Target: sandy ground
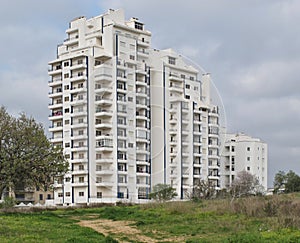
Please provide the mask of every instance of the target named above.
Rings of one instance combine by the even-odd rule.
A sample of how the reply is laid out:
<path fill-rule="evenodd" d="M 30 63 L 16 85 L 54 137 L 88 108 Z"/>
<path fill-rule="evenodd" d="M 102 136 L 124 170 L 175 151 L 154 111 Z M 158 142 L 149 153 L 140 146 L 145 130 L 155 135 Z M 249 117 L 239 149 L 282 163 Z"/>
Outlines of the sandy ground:
<path fill-rule="evenodd" d="M 106 236 L 110 234 L 114 238 L 120 242 L 130 242 L 135 241 L 148 243 L 152 243 L 162 241 L 161 239 L 159 240 L 151 238 L 147 236 L 143 235 L 141 231 L 132 225 L 135 222 L 129 221 L 116 221 L 105 219 L 99 219 L 95 220 L 82 220 L 78 223 L 80 226 L 87 227 L 91 228 L 100 233 L 101 233 Z M 184 239 L 180 237 L 168 238 L 162 240 L 165 242 L 180 242 L 184 241 Z M 121 239 L 121 238 L 125 237 L 130 240 L 129 241 L 125 241 Z M 161 236 L 164 233 L 160 232 L 154 232 Z M 118 236 L 120 237 L 119 239 Z"/>

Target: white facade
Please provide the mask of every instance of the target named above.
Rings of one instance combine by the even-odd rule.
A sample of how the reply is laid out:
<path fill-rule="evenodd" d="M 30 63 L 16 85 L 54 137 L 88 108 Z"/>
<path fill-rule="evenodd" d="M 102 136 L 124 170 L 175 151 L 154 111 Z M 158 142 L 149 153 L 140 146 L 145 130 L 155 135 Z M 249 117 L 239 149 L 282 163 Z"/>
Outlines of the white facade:
<path fill-rule="evenodd" d="M 184 62 L 182 57 L 170 50 L 159 51 L 151 49 L 151 33 L 145 30 L 143 24 L 135 18 L 125 22 L 123 10 L 111 10 L 107 13 L 90 19 L 83 17 L 72 20 L 66 32 L 68 37 L 57 49 L 57 59 L 50 62 L 49 74 L 52 78 L 49 82 L 51 103 L 48 108 L 52 111 L 49 118 L 52 124 L 49 130 L 52 134 L 52 143 L 63 148 L 70 163 L 70 173 L 63 178 L 55 182 L 54 204 L 72 205 L 84 203 L 111 202 L 122 200 L 133 202 L 142 202 L 147 199 L 152 186 L 161 183 L 171 184 L 177 190 L 178 198 L 184 198 L 187 190 L 191 188 L 196 180 L 207 178 L 214 181 L 216 188 L 220 187 L 219 164 L 219 122 L 218 107 L 210 104 L 209 86 L 210 78 Z"/>
<path fill-rule="evenodd" d="M 267 144 L 259 139 L 257 138 L 253 138 L 244 134 L 238 133 L 240 134 L 227 134 L 224 148 L 222 153 L 221 162 L 221 184 L 222 188 L 230 187 L 231 184 L 238 172 L 245 171 L 250 173 L 258 178 L 260 184 L 267 190 L 267 174 L 268 152 Z"/>

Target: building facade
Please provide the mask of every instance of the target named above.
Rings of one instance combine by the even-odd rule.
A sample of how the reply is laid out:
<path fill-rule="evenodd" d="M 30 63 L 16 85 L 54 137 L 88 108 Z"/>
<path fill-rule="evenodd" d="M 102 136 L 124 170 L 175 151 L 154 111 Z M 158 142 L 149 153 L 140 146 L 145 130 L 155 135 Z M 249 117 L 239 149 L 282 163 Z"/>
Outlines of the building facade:
<path fill-rule="evenodd" d="M 255 176 L 258 180 L 260 185 L 262 185 L 265 191 L 267 190 L 267 174 L 268 152 L 268 148 L 266 143 L 257 138 L 253 138 L 241 133 L 236 134 L 227 134 L 224 148 L 222 153 L 221 160 L 221 184 L 222 188 L 226 188 L 230 187 L 236 176 L 238 172 L 245 171 L 250 173 Z"/>
<path fill-rule="evenodd" d="M 156 50 L 151 48 L 151 33 L 145 29 L 144 24 L 135 18 L 125 21 L 123 10 L 109 10 L 108 13 L 89 19 L 82 17 L 74 19 L 66 31 L 68 37 L 57 49 L 57 58 L 49 63 L 50 89 L 49 97 L 52 101 L 49 105 L 51 126 L 49 130 L 52 134 L 51 142 L 56 146 L 61 146 L 70 164 L 70 172 L 63 178 L 55 180 L 54 203 L 58 205 L 69 205 L 119 201 L 140 202 L 147 201 L 152 187 L 159 183 L 171 184 L 176 190 L 179 198 L 185 198 L 196 181 L 207 178 L 213 182 L 216 188 L 220 188 L 219 125 L 218 106 L 211 104 L 209 84 L 210 80 L 209 74 L 204 74 L 186 63 L 181 56 L 170 50 Z"/>

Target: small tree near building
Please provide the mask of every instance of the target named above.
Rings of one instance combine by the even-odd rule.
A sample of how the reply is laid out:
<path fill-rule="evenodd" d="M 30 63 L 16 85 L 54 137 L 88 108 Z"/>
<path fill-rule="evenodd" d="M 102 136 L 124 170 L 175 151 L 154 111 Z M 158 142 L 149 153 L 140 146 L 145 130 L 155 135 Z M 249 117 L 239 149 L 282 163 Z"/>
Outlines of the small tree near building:
<path fill-rule="evenodd" d="M 215 186 L 212 182 L 207 179 L 208 180 L 200 180 L 194 185 L 191 193 L 189 196 L 190 199 L 197 201 L 197 200 L 206 199 L 210 199 L 215 197 L 216 195 L 216 191 Z"/>
<path fill-rule="evenodd" d="M 177 196 L 176 190 L 171 186 L 166 184 L 158 184 L 154 186 L 152 191 L 149 195 L 150 198 L 156 200 L 154 201 L 163 202 L 171 200 Z"/>
<path fill-rule="evenodd" d="M 230 190 L 233 199 L 237 197 L 247 196 L 260 194 L 264 191 L 258 180 L 255 176 L 250 173 L 245 171 L 242 171 L 237 174 L 236 178 L 232 183 Z"/>

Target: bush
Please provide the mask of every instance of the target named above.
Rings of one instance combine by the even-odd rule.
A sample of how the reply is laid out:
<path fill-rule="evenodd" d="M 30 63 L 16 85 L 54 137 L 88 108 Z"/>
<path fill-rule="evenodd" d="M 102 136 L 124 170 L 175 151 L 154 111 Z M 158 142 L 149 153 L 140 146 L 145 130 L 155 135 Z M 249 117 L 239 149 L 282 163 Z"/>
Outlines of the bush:
<path fill-rule="evenodd" d="M 16 204 L 16 200 L 12 197 L 5 197 L 3 201 L 0 205 L 0 208 L 6 209 L 14 207 Z"/>

